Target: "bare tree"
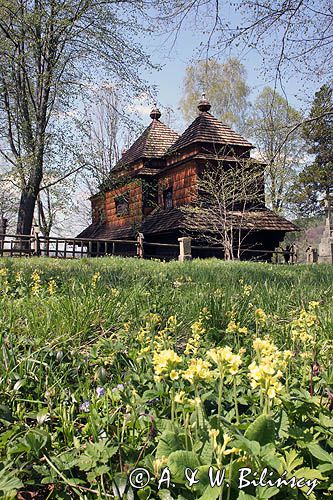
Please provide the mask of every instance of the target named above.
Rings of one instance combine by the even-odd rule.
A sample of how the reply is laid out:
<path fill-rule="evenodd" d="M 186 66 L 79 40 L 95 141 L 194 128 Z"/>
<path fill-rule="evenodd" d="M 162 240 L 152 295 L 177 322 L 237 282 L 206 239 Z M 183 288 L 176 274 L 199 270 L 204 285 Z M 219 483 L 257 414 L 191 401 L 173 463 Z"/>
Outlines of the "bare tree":
<path fill-rule="evenodd" d="M 200 29 L 205 25 L 206 42 L 200 45 L 200 59 L 204 53 L 210 57 L 224 56 L 227 50 L 233 47 L 239 50 L 254 48 L 263 58 L 265 62 L 264 69 L 268 71 L 274 71 L 277 79 L 281 79 L 288 70 L 293 74 L 297 73 L 313 78 L 323 78 L 327 81 L 332 77 L 333 39 L 333 9 L 331 0 L 249 0 L 220 2 L 216 0 L 194 0 L 190 2 L 184 0 L 179 2 L 166 4 L 162 1 L 164 7 L 163 14 L 160 19 L 165 29 L 169 29 L 169 35 L 175 42 L 180 31 L 184 25 L 192 23 L 193 31 Z M 230 12 L 237 15 L 230 16 Z"/>
<path fill-rule="evenodd" d="M 196 204 L 185 209 L 191 216 L 188 221 L 188 229 L 193 230 L 207 243 L 213 245 L 223 245 L 225 260 L 239 259 L 242 252 L 242 246 L 254 226 L 249 223 L 249 213 L 264 206 L 263 173 L 263 166 L 255 161 L 244 159 L 235 164 L 226 165 L 220 162 L 215 165 L 208 165 L 200 176 L 198 182 Z"/>
<path fill-rule="evenodd" d="M 137 130 L 137 128 L 133 121 L 125 110 L 126 106 L 122 95 L 120 89 L 110 82 L 104 82 L 98 89 L 94 89 L 93 96 L 91 96 L 85 106 L 83 117 L 78 120 L 77 124 L 82 133 L 82 142 L 79 155 L 80 161 L 85 163 L 86 167 L 80 174 L 80 178 L 87 186 L 92 195 L 94 194 L 109 177 L 111 169 L 115 166 L 121 156 L 123 147 L 132 141 L 133 135 Z"/>
<path fill-rule="evenodd" d="M 30 234 L 35 206 L 44 175 L 46 158 L 55 142 L 54 133 L 56 118 L 73 104 L 73 99 L 83 90 L 85 82 L 95 79 L 105 71 L 122 80 L 124 88 L 129 84 L 135 93 L 147 88 L 140 77 L 139 68 L 150 65 L 149 60 L 138 44 L 131 41 L 132 34 L 141 30 L 143 3 L 129 0 L 125 1 L 59 0 L 1 0 L 0 5 L 0 154 L 17 177 L 21 192 L 16 231 L 20 234 Z"/>
<path fill-rule="evenodd" d="M 291 123 L 302 122 L 302 114 L 288 104 L 287 100 L 269 87 L 265 87 L 257 98 L 252 108 L 252 112 L 247 122 L 248 133 L 256 145 L 258 157 L 266 163 L 265 175 L 266 185 L 266 203 L 273 211 L 280 213 L 285 210 L 292 195 L 293 185 L 304 160 L 304 141 L 302 137 L 300 128 L 296 130 L 286 138 L 286 133 Z"/>
<path fill-rule="evenodd" d="M 52 230 L 62 231 L 63 227 L 63 222 L 68 214 L 72 212 L 74 208 L 74 202 L 73 195 L 75 186 L 75 182 L 67 178 L 65 182 L 54 184 L 56 185 L 42 187 L 38 194 L 35 215 L 36 213 L 36 221 L 44 237 L 49 237 Z M 48 175 L 48 179 L 50 179 L 50 175 Z"/>

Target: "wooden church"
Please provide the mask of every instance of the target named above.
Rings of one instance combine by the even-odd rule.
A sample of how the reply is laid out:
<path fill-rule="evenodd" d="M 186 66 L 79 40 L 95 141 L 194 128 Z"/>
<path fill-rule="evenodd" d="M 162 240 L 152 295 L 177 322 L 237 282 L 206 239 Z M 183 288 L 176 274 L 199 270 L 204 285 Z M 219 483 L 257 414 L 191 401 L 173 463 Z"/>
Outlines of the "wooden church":
<path fill-rule="evenodd" d="M 172 244 L 177 243 L 179 237 L 190 235 L 195 243 L 203 244 L 202 252 L 198 247 L 192 255 L 202 257 L 216 255 L 221 256 L 221 252 L 204 244 L 203 237 L 204 231 L 198 232 L 198 225 L 187 207 L 196 205 L 198 193 L 198 183 L 203 171 L 218 164 L 226 168 L 231 165 L 240 164 L 240 159 L 250 159 L 250 152 L 254 146 L 240 135 L 214 117 L 210 112 L 211 104 L 203 97 L 198 106 L 198 116 L 180 136 L 161 121 L 161 113 L 155 106 L 150 115 L 152 121 L 142 134 L 123 155 L 111 171 L 109 178 L 95 195 L 91 197 L 92 211 L 92 223 L 76 237 L 108 240 L 133 240 L 139 232 L 143 234 L 145 242 L 166 243 Z M 242 231 L 249 236 L 242 239 L 244 247 L 273 251 L 283 239 L 286 233 L 297 229 L 292 223 L 266 208 L 264 201 L 264 184 L 263 181 L 256 205 L 246 210 L 242 220 Z M 161 253 L 157 245 L 148 254 L 158 256 L 165 253 L 165 247 Z M 253 165 L 262 169 L 262 180 L 265 165 L 253 161 Z M 242 252 L 243 258 L 251 258 L 252 253 Z M 177 250 L 170 248 L 170 257 Z"/>

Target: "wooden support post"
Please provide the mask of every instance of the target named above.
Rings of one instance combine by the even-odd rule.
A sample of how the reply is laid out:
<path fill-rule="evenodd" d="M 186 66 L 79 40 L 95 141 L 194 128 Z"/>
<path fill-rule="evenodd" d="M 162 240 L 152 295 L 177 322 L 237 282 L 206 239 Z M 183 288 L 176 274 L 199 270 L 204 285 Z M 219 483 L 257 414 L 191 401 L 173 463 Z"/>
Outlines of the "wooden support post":
<path fill-rule="evenodd" d="M 115 255 L 115 242 L 113 242 L 112 245 L 112 255 Z"/>
<path fill-rule="evenodd" d="M 140 258 L 144 258 L 144 234 L 139 232 L 137 238 L 137 256 Z"/>
<path fill-rule="evenodd" d="M 179 244 L 179 255 L 178 259 L 180 262 L 184 262 L 186 260 L 190 260 L 192 259 L 191 248 L 191 237 L 180 237 L 182 238 L 178 238 Z"/>
<path fill-rule="evenodd" d="M 309 246 L 306 251 L 307 260 L 307 264 L 311 264 L 319 262 L 318 261 L 318 250 L 314 248 L 311 247 L 313 246 Z"/>
<path fill-rule="evenodd" d="M 7 228 L 8 220 L 5 218 L 1 217 L 0 222 L 0 235 L 1 233 L 0 240 L 0 255 L 3 256 L 4 245 L 6 232 Z"/>

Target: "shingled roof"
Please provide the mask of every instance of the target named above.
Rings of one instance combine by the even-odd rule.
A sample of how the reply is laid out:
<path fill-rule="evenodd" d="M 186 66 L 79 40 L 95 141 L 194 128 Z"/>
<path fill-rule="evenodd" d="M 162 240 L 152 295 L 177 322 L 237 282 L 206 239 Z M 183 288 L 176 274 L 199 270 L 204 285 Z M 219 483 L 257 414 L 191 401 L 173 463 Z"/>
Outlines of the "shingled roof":
<path fill-rule="evenodd" d="M 159 111 L 156 109 L 151 112 L 152 121 L 142 134 L 122 156 L 114 168 L 120 168 L 126 165 L 128 165 L 140 159 L 147 158 L 162 158 L 168 149 L 179 137 L 179 135 L 159 120 L 160 115 Z"/>
<path fill-rule="evenodd" d="M 142 225 L 141 230 L 144 234 L 164 233 L 178 229 L 179 230 L 195 231 L 203 227 L 209 232 L 209 226 L 206 219 L 198 212 L 189 210 L 185 208 L 173 208 L 171 209 L 158 211 L 146 217 Z M 287 232 L 299 230 L 298 227 L 286 219 L 266 208 L 259 210 L 254 210 L 242 212 L 232 211 L 228 214 L 235 227 L 239 224 L 242 228 L 255 231 L 270 230 L 277 230 Z"/>
<path fill-rule="evenodd" d="M 196 142 L 212 143 L 215 144 L 244 146 L 252 149 L 254 146 L 240 135 L 232 130 L 230 127 L 224 124 L 207 111 L 202 111 L 199 115 L 177 140 L 172 144 L 168 151 L 168 153 L 174 152 Z"/>
<path fill-rule="evenodd" d="M 114 240 L 127 239 L 135 239 L 136 234 L 131 226 L 122 227 L 118 228 L 111 228 L 105 223 L 92 223 L 80 233 L 75 238 L 90 239 L 109 240 L 116 239 Z"/>

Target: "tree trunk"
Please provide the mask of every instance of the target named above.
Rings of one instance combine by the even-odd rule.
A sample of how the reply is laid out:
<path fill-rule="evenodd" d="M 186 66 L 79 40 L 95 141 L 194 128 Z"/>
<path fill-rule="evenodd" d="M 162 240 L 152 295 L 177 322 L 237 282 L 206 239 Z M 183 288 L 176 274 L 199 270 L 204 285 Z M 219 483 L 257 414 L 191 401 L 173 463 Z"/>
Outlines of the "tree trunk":
<path fill-rule="evenodd" d="M 22 191 L 20 201 L 18 213 L 17 228 L 17 234 L 27 235 L 31 234 L 33 219 L 34 212 L 36 201 L 36 196 L 31 188 L 24 188 Z"/>

